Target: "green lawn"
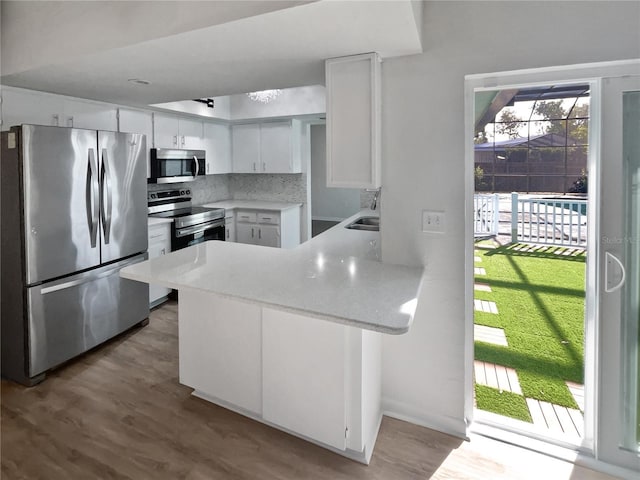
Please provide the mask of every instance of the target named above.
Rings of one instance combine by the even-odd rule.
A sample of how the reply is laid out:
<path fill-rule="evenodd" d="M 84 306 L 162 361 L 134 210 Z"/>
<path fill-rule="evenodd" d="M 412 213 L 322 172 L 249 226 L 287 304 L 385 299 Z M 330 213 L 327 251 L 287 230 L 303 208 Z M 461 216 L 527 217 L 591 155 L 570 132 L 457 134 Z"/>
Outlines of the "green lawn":
<path fill-rule="evenodd" d="M 585 271 L 586 256 L 584 252 L 567 256 L 556 254 L 567 250 L 559 247 L 540 247 L 533 251 L 518 251 L 521 245 L 510 245 L 486 250 L 486 243 L 476 245 L 477 254 L 483 260 L 475 266 L 485 268 L 487 276 L 476 275 L 475 281 L 491 285 L 492 292 L 474 291 L 475 298 L 495 302 L 499 311 L 498 315 L 475 311 L 475 323 L 504 329 L 509 346 L 505 347 L 475 341 L 475 359 L 502 365 L 516 369 L 524 396 L 572 408 L 578 408 L 564 381 L 583 383 Z M 506 402 L 504 409 L 497 406 L 488 409 L 487 402 L 493 401 L 498 402 L 499 398 L 483 392 L 483 407 L 478 400 L 479 408 L 525 420 L 521 411 L 516 415 L 512 414 L 514 401 Z"/>

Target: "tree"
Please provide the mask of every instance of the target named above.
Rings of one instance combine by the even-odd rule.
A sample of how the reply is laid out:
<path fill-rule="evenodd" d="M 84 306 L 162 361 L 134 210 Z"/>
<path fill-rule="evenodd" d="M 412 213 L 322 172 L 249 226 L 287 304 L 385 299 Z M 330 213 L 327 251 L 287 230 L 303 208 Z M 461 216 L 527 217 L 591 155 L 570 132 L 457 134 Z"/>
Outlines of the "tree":
<path fill-rule="evenodd" d="M 506 134 L 510 139 L 514 139 L 520 137 L 518 130 L 522 127 L 526 125 L 526 122 L 523 122 L 521 118 L 517 117 L 515 114 L 508 110 L 504 110 L 501 114 L 496 124 L 496 131 L 501 134 Z"/>
<path fill-rule="evenodd" d="M 476 132 L 476 134 L 474 138 L 474 144 L 479 144 L 488 143 L 488 139 L 485 132 L 483 131 L 478 131 L 480 132 Z"/>
<path fill-rule="evenodd" d="M 562 105 L 562 99 L 555 101 L 541 101 L 537 103 L 533 113 L 542 116 L 547 122 L 540 133 L 546 134 L 553 133 L 565 137 L 568 129 L 568 138 L 569 144 L 588 144 L 588 126 L 589 104 L 576 105 L 570 112 L 566 111 Z"/>

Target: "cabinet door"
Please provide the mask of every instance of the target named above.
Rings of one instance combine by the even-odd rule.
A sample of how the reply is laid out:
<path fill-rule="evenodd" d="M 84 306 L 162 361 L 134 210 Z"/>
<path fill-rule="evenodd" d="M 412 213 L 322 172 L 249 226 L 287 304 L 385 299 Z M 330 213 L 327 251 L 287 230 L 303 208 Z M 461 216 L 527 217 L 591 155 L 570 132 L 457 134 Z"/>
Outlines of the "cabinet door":
<path fill-rule="evenodd" d="M 64 121 L 63 126 L 88 129 L 111 131 L 117 131 L 118 126 L 117 121 L 117 109 L 115 105 L 105 104 L 73 99 L 64 99 L 63 104 L 63 111 Z"/>
<path fill-rule="evenodd" d="M 232 146 L 233 168 L 233 173 L 258 173 L 260 162 L 260 129 L 259 124 L 241 124 L 232 126 Z"/>
<path fill-rule="evenodd" d="M 196 120 L 180 118 L 179 121 L 179 148 L 195 150 L 203 150 L 206 148 L 204 138 L 203 122 Z"/>
<path fill-rule="evenodd" d="M 346 363 L 346 328 L 342 325 L 267 308 L 263 308 L 262 340 L 263 366 L 263 419 L 341 450 L 345 450 L 346 406 L 345 379 Z"/>
<path fill-rule="evenodd" d="M 257 243 L 258 228 L 256 224 L 242 223 L 238 223 L 236 226 L 236 240 L 238 243 L 253 244 Z"/>
<path fill-rule="evenodd" d="M 224 174 L 233 172 L 231 154 L 231 130 L 229 126 L 210 123 L 204 123 L 204 136 L 206 155 L 206 174 Z"/>
<path fill-rule="evenodd" d="M 153 143 L 155 148 L 181 148 L 179 145 L 179 121 L 177 117 L 155 113 L 153 115 L 153 134 L 154 138 Z"/>
<path fill-rule="evenodd" d="M 53 126 L 63 126 L 62 117 L 63 103 L 61 97 L 28 90 L 17 89 L 2 87 L 2 123 L 1 130 L 6 131 L 15 125 L 26 124 L 31 124 Z"/>
<path fill-rule="evenodd" d="M 152 141 L 153 137 L 153 124 L 152 113 L 143 111 L 121 108 L 119 110 L 119 131 L 127 133 L 140 133 L 146 136 L 147 147 L 145 154 L 147 169 L 147 178 L 150 178 L 150 166 L 149 149 L 153 147 Z"/>
<path fill-rule="evenodd" d="M 236 240 L 236 234 L 235 223 L 233 218 L 229 218 L 231 219 L 225 219 L 225 239 L 226 241 L 235 242 Z"/>
<path fill-rule="evenodd" d="M 380 184 L 380 70 L 378 55 L 374 53 L 326 60 L 327 122 L 326 126 L 327 158 L 327 186 L 332 187 L 357 188 L 378 188 Z"/>
<path fill-rule="evenodd" d="M 171 291 L 171 289 L 154 284 L 149 284 L 149 304 L 151 305 L 168 295 Z M 162 242 L 153 242 L 150 240 L 148 249 L 149 259 L 156 258 L 169 253 L 170 247 Z M 150 237 L 153 235 L 150 229 Z M 167 236 L 167 242 L 169 239 Z"/>
<path fill-rule="evenodd" d="M 261 372 L 261 318 L 259 306 L 228 299 L 208 293 L 185 289 L 181 289 L 179 305 L 179 372 L 180 382 L 195 389 L 199 393 L 207 395 L 213 401 L 219 400 L 253 413 L 257 415 L 261 414 L 262 393 Z"/>
<path fill-rule="evenodd" d="M 259 245 L 273 247 L 280 247 L 280 227 L 276 225 L 259 225 L 257 230 L 257 234 L 258 238 L 256 243 Z"/>
<path fill-rule="evenodd" d="M 292 173 L 292 167 L 291 163 L 292 157 L 292 134 L 291 121 L 281 122 L 265 123 L 261 124 L 261 158 L 260 171 L 264 173 Z"/>

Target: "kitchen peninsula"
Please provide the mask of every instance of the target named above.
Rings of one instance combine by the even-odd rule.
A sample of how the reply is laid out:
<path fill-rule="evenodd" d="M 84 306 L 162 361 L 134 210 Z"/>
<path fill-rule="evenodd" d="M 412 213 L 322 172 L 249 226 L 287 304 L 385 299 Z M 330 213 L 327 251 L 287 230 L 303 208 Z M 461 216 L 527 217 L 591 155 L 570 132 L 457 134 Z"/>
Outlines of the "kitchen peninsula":
<path fill-rule="evenodd" d="M 381 419 L 381 334 L 401 334 L 407 332 L 411 324 L 422 277 L 422 268 L 380 263 L 379 232 L 350 230 L 343 227 L 359 217 L 378 213 L 365 210 L 305 243 L 289 250 L 228 242 L 206 242 L 121 270 L 122 277 L 177 289 L 179 293 L 179 366 L 180 382 L 193 388 L 195 395 L 308 440 L 360 462 L 369 463 Z"/>

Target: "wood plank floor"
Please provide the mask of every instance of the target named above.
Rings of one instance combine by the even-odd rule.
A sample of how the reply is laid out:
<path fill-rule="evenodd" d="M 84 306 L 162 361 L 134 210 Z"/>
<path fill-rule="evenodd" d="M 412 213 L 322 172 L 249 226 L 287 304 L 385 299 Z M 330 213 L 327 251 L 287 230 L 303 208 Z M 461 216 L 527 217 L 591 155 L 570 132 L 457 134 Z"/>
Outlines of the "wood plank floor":
<path fill-rule="evenodd" d="M 169 303 L 153 311 L 148 326 L 128 333 L 51 373 L 44 383 L 29 389 L 3 380 L 1 386 L 1 479 L 136 479 L 328 479 L 531 479 L 535 478 L 574 479 L 606 479 L 610 477 L 521 449 L 479 437 L 468 442 L 418 426 L 385 417 L 371 463 L 365 466 L 191 396 L 190 389 L 178 384 L 177 347 L 177 304 Z"/>

